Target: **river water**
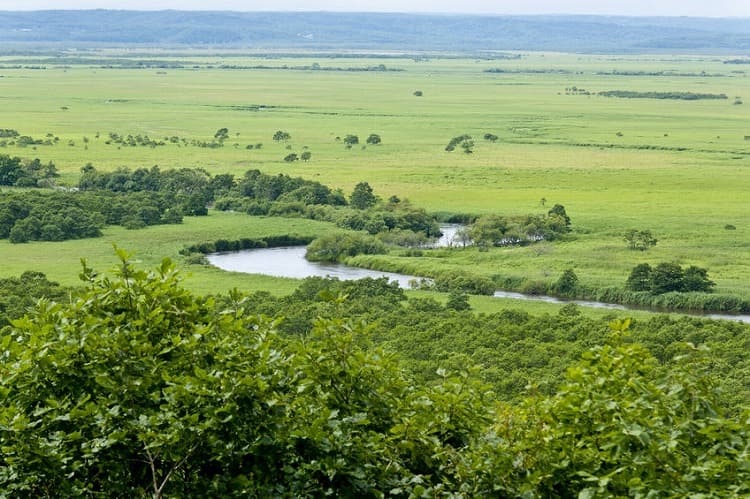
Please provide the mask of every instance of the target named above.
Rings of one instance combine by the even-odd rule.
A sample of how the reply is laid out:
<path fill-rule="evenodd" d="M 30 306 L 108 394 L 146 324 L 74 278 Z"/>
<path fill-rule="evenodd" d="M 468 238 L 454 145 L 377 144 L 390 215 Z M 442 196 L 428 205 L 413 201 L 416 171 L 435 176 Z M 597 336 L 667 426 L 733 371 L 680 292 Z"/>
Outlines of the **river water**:
<path fill-rule="evenodd" d="M 420 280 L 420 277 L 360 268 L 337 264 L 310 262 L 305 259 L 306 246 L 294 246 L 245 250 L 236 252 L 218 253 L 206 255 L 210 264 L 227 271 L 302 279 L 309 276 L 333 277 L 343 280 L 354 280 L 367 277 L 376 278 L 386 277 L 391 281 L 395 281 L 403 288 L 409 288 L 411 281 Z M 496 291 L 493 295 L 498 298 L 513 299 L 560 304 L 574 303 L 580 306 L 603 309 L 622 310 L 633 310 L 626 306 L 593 301 L 575 300 L 564 300 L 554 297 L 539 295 L 527 295 L 519 293 Z M 750 315 L 702 314 L 699 317 L 737 321 L 750 323 Z M 435 246 L 450 246 L 457 229 L 446 230 L 446 227 L 441 226 L 444 235 Z"/>
<path fill-rule="evenodd" d="M 269 248 L 244 250 L 236 252 L 219 253 L 207 255 L 208 261 L 213 265 L 224 270 L 230 271 L 301 279 L 310 276 L 333 277 L 343 280 L 354 280 L 369 277 L 375 278 L 388 277 L 390 281 L 397 281 L 402 288 L 409 288 L 409 281 L 420 278 L 400 274 L 366 269 L 337 264 L 312 262 L 305 259 L 306 247 L 301 246 Z"/>

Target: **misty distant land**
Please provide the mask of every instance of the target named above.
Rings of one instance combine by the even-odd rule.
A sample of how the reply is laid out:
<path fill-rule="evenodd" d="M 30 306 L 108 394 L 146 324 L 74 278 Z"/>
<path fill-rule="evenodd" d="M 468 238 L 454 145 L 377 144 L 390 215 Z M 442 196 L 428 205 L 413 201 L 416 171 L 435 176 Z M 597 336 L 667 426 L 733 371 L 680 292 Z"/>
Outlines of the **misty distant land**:
<path fill-rule="evenodd" d="M 47 11 L 0 11 L 0 53 L 14 53 L 54 48 L 116 47 L 208 47 L 265 50 L 339 50 L 464 53 L 469 54 L 496 51 L 546 51 L 599 54 L 603 53 L 622 54 L 651 53 L 750 54 L 750 18 L 631 17 L 611 16 L 504 16 L 305 12 L 257 12 L 251 13 L 194 11 L 51 10 Z"/>

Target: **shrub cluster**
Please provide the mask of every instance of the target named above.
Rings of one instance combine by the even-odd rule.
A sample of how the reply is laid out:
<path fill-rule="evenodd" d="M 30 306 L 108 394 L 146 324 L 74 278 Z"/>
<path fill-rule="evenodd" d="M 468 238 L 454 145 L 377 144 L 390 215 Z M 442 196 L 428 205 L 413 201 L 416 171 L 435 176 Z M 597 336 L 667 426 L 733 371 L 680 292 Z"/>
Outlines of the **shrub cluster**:
<path fill-rule="evenodd" d="M 479 217 L 469 229 L 469 234 L 474 243 L 480 246 L 503 246 L 527 244 L 544 240 L 552 240 L 558 238 L 569 231 L 570 219 L 562 205 L 555 205 L 546 215 L 530 215 L 515 217 L 508 217 L 497 215 L 487 215 Z"/>
<path fill-rule="evenodd" d="M 386 247 L 381 241 L 370 235 L 359 233 L 332 233 L 320 237 L 314 240 L 308 245 L 305 257 L 310 261 L 321 262 L 340 262 L 349 257 L 361 254 L 369 255 L 372 254 L 382 254 L 386 253 Z"/>
<path fill-rule="evenodd" d="M 445 148 L 445 151 L 452 152 L 457 146 L 461 145 L 464 151 L 471 152 L 473 145 L 472 137 L 467 134 L 462 134 L 462 135 L 454 137 L 450 140 L 448 144 Z"/>
<path fill-rule="evenodd" d="M 708 278 L 707 269 L 693 266 L 683 269 L 679 264 L 666 262 L 662 262 L 654 267 L 646 263 L 640 264 L 633 268 L 626 282 L 626 288 L 631 291 L 646 291 L 656 295 L 670 292 L 709 292 L 716 284 Z"/>

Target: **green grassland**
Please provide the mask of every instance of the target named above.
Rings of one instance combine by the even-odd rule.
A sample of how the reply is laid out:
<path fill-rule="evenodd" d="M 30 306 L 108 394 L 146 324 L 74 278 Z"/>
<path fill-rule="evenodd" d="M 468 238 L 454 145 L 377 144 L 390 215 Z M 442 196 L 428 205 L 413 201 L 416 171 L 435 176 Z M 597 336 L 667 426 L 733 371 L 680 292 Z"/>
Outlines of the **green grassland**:
<path fill-rule="evenodd" d="M 716 56 L 600 56 L 533 53 L 516 60 L 433 58 L 429 60 L 358 58 L 218 56 L 198 52 L 179 54 L 184 68 L 121 69 L 71 64 L 40 69 L 16 68 L 18 57 L 0 57 L 0 125 L 43 140 L 48 133 L 60 138 L 56 145 L 0 148 L 0 153 L 55 162 L 64 182 L 75 183 L 80 167 L 90 162 L 102 171 L 122 167 L 202 167 L 213 173 L 241 174 L 249 168 L 310 178 L 349 192 L 358 181 L 367 180 L 383 198 L 396 194 L 432 211 L 513 214 L 542 213 L 555 203 L 563 204 L 573 222 L 573 233 L 564 241 L 517 248 L 440 250 L 419 258 L 381 257 L 386 264 L 412 269 L 469 268 L 474 273 L 554 281 L 565 268 L 573 268 L 582 283 L 592 286 L 620 286 L 635 263 L 670 261 L 707 268 L 719 291 L 750 299 L 750 233 L 747 196 L 750 188 L 750 99 L 750 80 L 741 65 L 726 64 Z M 261 219 L 212 212 L 206 219 L 187 218 L 183 226 L 158 226 L 135 232 L 110 227 L 102 239 L 19 245 L 0 242 L 1 274 L 12 276 L 32 267 L 68 284 L 76 278 L 79 257 L 88 257 L 96 268 L 115 263 L 111 243 L 133 250 L 147 264 L 166 256 L 174 257 L 185 244 L 237 235 L 250 238 L 271 233 L 320 233 L 331 226 L 291 219 Z M 188 285 L 198 291 L 223 291 L 235 286 L 283 293 L 293 288 L 293 281 L 235 275 L 192 265 Z M 212 149 L 172 143 L 155 147 L 130 147 L 104 143 L 109 132 L 208 141 L 220 127 L 228 127 L 230 136 L 223 147 Z M 698 101 L 606 98 L 594 94 L 606 90 L 726 94 L 727 99 Z M 630 228 L 651 230 L 660 242 L 645 253 L 628 250 L 622 236 Z M 315 63 L 324 68 L 363 68 L 384 64 L 390 71 L 263 69 L 220 69 L 221 64 L 238 66 L 297 67 Z M 443 151 L 451 137 L 472 134 L 475 144 L 473 154 Z M 371 132 L 382 136 L 382 145 L 346 149 L 339 138 L 356 133 L 362 143 Z M 285 163 L 284 155 L 311 151 L 310 162 Z M 290 132 L 291 140 L 276 144 L 271 138 L 276 129 Z M 135 52 L 128 57 L 158 58 L 159 54 Z M 485 132 L 499 136 L 495 143 L 482 140 Z"/>

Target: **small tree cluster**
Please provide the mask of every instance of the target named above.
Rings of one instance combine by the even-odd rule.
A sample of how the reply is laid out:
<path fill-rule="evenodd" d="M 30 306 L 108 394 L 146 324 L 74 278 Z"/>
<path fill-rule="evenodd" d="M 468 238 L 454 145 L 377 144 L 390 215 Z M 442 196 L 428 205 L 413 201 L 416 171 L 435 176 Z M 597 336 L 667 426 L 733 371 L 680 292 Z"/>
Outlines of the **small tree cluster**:
<path fill-rule="evenodd" d="M 310 261 L 323 262 L 339 262 L 346 258 L 360 254 L 381 254 L 386 253 L 385 245 L 379 240 L 369 234 L 357 233 L 336 233 L 326 235 L 314 240 L 307 246 L 306 259 Z"/>
<path fill-rule="evenodd" d="M 646 263 L 640 264 L 633 268 L 626 282 L 626 288 L 632 291 L 645 291 L 654 294 L 661 294 L 669 292 L 710 292 L 716 284 L 708 278 L 707 269 L 693 266 L 684 269 L 677 263 L 663 262 L 653 267 Z"/>
<path fill-rule="evenodd" d="M 481 247 L 492 246 L 505 246 L 531 243 L 546 240 L 552 240 L 569 231 L 570 220 L 561 204 L 556 206 L 545 215 L 529 215 L 518 217 L 508 217 L 497 215 L 486 215 L 478 218 L 469 230 L 469 238 Z"/>
<path fill-rule="evenodd" d="M 473 152 L 474 143 L 471 136 L 467 134 L 464 134 L 459 136 L 453 137 L 445 148 L 445 151 L 450 152 L 454 151 L 457 146 L 461 147 L 465 153 L 469 154 Z"/>
<path fill-rule="evenodd" d="M 218 129 L 216 133 L 214 134 L 214 138 L 220 142 L 222 142 L 227 139 L 229 138 L 229 132 L 228 128 L 224 127 L 219 129 Z"/>
<path fill-rule="evenodd" d="M 291 136 L 288 132 L 280 130 L 279 130 L 274 133 L 274 134 L 272 138 L 273 140 L 278 142 L 290 140 Z"/>
<path fill-rule="evenodd" d="M 624 234 L 624 238 L 631 250 L 645 251 L 650 248 L 656 245 L 657 240 L 649 230 L 642 230 L 630 229 Z"/>

